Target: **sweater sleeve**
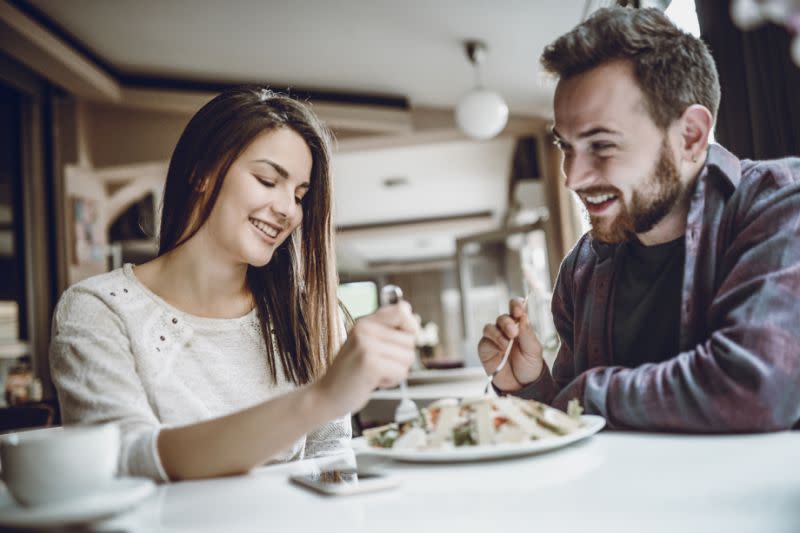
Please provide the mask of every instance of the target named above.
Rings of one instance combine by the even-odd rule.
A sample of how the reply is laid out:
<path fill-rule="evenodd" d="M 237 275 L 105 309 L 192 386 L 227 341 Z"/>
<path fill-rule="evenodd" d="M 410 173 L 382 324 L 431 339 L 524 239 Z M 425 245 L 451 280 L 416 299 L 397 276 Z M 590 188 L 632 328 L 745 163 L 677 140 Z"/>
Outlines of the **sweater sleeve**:
<path fill-rule="evenodd" d="M 305 453 L 305 458 L 313 458 L 332 455 L 344 452 L 350 449 L 349 444 L 352 437 L 352 428 L 349 414 L 329 422 L 307 435 Z"/>
<path fill-rule="evenodd" d="M 328 456 L 350 450 L 349 444 L 352 436 L 351 414 L 344 416 L 329 422 L 307 435 L 305 451 L 305 458 Z M 339 348 L 343 345 L 347 337 L 348 325 L 347 312 L 341 303 L 338 315 L 340 330 Z"/>
<path fill-rule="evenodd" d="M 167 476 L 160 461 L 156 445 L 160 424 L 148 401 L 143 385 L 138 375 L 127 331 L 119 315 L 98 295 L 88 288 L 78 285 L 67 290 L 61 298 L 54 314 L 50 352 L 50 367 L 61 408 L 62 418 L 65 424 L 89 424 L 112 423 L 119 425 L 122 438 L 118 467 L 120 475 L 143 476 L 159 481 L 168 481 Z"/>

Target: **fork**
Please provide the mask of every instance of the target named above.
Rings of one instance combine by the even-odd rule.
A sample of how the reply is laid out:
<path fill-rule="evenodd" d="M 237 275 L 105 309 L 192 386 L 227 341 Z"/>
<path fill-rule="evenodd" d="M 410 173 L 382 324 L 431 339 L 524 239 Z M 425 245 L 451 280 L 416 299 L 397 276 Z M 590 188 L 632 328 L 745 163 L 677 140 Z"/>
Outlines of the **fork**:
<path fill-rule="evenodd" d="M 395 423 L 404 423 L 419 417 L 419 408 L 409 396 L 407 387 L 406 378 L 400 381 L 401 400 L 395 411 Z M 401 301 L 403 297 L 402 289 L 392 284 L 382 287 L 380 295 L 381 306 L 395 304 Z"/>
<path fill-rule="evenodd" d="M 484 390 L 484 395 L 487 395 L 491 387 L 493 380 L 498 373 L 503 369 L 506 364 L 513 346 L 515 339 L 511 339 L 508 344 L 506 348 L 499 364 L 491 374 L 489 375 L 487 383 Z M 533 291 L 534 290 L 530 290 L 526 295 L 523 303 L 523 307 L 526 308 L 527 313 L 527 305 L 529 298 Z"/>

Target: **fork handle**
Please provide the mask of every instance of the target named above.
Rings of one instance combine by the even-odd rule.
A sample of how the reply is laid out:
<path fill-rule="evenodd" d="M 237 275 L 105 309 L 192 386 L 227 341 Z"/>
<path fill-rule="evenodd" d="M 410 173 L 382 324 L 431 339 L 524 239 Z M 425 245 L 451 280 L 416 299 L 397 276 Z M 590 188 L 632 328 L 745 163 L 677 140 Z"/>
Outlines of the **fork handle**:
<path fill-rule="evenodd" d="M 508 344 L 502 358 L 500 363 L 492 373 L 492 377 L 496 376 L 499 372 L 503 369 L 507 362 L 515 339 L 511 339 Z"/>
<path fill-rule="evenodd" d="M 505 350 L 502 358 L 500 363 L 492 373 L 492 377 L 496 376 L 499 372 L 503 369 L 507 362 L 511 351 L 513 347 L 514 341 L 519 337 L 511 339 Z M 525 298 L 523 302 L 523 307 L 527 307 L 528 300 L 532 292 L 532 290 L 527 293 Z"/>

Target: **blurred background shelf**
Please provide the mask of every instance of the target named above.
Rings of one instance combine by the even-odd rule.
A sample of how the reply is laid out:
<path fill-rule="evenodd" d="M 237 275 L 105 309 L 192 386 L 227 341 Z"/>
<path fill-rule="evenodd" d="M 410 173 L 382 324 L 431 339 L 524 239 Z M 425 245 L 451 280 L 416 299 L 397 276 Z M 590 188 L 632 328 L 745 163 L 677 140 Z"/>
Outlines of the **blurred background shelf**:
<path fill-rule="evenodd" d="M 15 359 L 30 354 L 30 346 L 28 343 L 21 341 L 6 343 L 0 343 L 0 359 Z"/>

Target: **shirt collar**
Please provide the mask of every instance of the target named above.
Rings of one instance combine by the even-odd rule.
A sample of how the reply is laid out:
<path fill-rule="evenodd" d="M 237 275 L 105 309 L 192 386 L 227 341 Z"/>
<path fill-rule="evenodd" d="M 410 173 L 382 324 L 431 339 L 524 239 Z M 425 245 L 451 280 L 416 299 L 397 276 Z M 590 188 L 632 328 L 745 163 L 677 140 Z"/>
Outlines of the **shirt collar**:
<path fill-rule="evenodd" d="M 737 188 L 741 180 L 741 164 L 739 159 L 720 145 L 716 144 L 709 145 L 708 154 L 706 161 L 706 166 L 717 170 L 719 176 L 723 178 L 733 189 Z"/>
<path fill-rule="evenodd" d="M 612 244 L 601 242 L 597 240 L 590 236 L 591 240 L 591 245 L 600 262 L 604 261 L 613 255 L 614 250 L 620 245 L 618 244 Z"/>

